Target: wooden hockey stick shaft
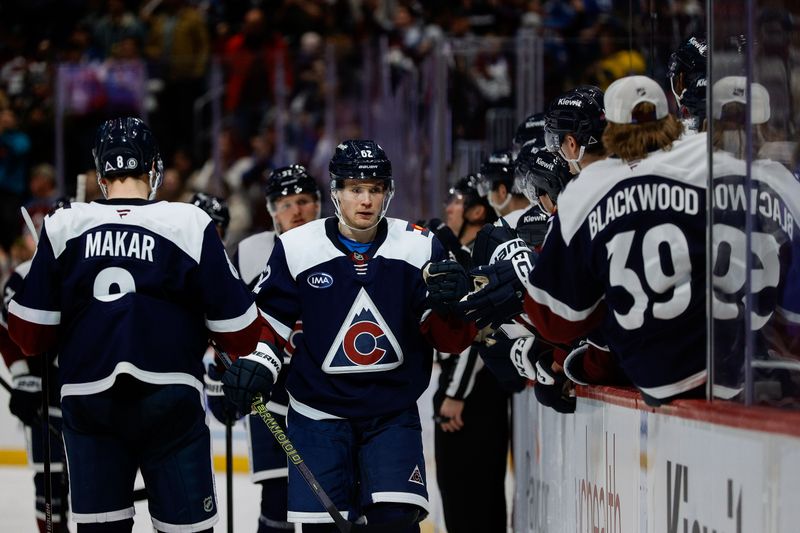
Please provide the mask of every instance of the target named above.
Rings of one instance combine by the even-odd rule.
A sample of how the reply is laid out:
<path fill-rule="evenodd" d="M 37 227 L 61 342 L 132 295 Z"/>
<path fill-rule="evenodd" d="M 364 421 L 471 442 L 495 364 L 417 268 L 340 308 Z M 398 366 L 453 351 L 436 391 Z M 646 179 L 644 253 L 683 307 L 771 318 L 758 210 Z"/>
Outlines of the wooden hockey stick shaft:
<path fill-rule="evenodd" d="M 43 467 L 45 495 L 45 525 L 47 533 L 53 533 L 52 506 L 52 487 L 50 457 L 51 451 L 50 435 L 49 428 L 50 424 L 49 419 L 49 356 L 45 352 L 42 370 L 42 421 L 44 454 Z M 20 210 L 26 225 L 38 248 L 39 237 L 31 218 L 24 206 L 20 206 Z"/>
<path fill-rule="evenodd" d="M 233 533 L 233 461 L 232 438 L 232 433 L 233 421 L 230 416 L 226 416 L 225 427 L 225 448 L 226 476 L 226 491 L 227 533 Z"/>
<path fill-rule="evenodd" d="M 356 525 L 346 519 L 337 508 L 308 467 L 280 425 L 266 406 L 260 393 L 254 400 L 251 406 L 252 412 L 259 416 L 286 454 L 288 459 L 298 471 L 311 489 L 315 496 L 331 517 L 341 533 L 351 533 Z M 227 369 L 233 364 L 230 356 L 218 347 L 213 346 Z"/>

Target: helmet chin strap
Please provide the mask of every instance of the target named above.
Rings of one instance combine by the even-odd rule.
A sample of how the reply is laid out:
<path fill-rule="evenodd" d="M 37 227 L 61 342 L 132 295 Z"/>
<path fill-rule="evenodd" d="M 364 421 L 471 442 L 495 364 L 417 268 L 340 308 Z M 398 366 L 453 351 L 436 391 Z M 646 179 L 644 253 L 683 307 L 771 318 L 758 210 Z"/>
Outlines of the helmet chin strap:
<path fill-rule="evenodd" d="M 563 149 L 564 148 L 559 148 L 559 154 L 567 163 L 572 165 L 579 173 L 582 169 L 580 162 L 584 156 L 585 150 L 585 146 L 580 146 L 578 157 L 574 159 L 567 157 Z"/>
<path fill-rule="evenodd" d="M 673 77 L 670 77 L 670 88 L 675 98 L 678 105 L 681 106 L 681 101 L 683 96 L 686 91 L 685 87 L 679 96 L 674 87 Z"/>
<path fill-rule="evenodd" d="M 491 194 L 487 195 L 487 200 L 492 208 L 493 208 L 498 216 L 502 216 L 501 211 L 506 208 L 509 204 L 512 198 L 512 194 L 509 190 L 505 199 L 501 204 L 495 204 L 491 199 Z"/>

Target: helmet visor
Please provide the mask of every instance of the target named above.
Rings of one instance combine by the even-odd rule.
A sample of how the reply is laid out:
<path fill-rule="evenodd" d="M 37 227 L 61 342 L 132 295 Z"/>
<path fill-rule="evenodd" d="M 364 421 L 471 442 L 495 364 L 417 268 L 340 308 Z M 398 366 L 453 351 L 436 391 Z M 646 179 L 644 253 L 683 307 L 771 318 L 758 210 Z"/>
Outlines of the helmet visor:
<path fill-rule="evenodd" d="M 487 198 L 492 189 L 492 181 L 489 177 L 484 175 L 479 175 L 478 179 L 476 184 L 478 193 L 482 198 Z"/>
<path fill-rule="evenodd" d="M 545 145 L 548 152 L 554 153 L 558 153 L 561 147 L 562 142 L 562 138 L 560 134 L 547 130 L 546 130 L 544 135 L 545 139 Z"/>

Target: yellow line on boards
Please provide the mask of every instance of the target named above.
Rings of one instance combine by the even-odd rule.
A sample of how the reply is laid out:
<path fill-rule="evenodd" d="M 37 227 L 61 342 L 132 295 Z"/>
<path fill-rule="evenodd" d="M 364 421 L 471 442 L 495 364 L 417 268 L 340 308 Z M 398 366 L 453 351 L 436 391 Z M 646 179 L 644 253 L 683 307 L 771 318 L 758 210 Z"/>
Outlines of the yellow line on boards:
<path fill-rule="evenodd" d="M 11 449 L 0 449 L 0 465 L 26 465 L 28 462 L 28 458 L 25 450 Z"/>
<path fill-rule="evenodd" d="M 27 451 L 20 449 L 0 449 L 0 465 L 5 466 L 24 466 L 28 464 Z M 249 473 L 249 459 L 245 456 L 233 456 L 233 471 L 236 473 Z M 225 472 L 225 455 L 215 455 L 213 459 L 215 471 Z"/>

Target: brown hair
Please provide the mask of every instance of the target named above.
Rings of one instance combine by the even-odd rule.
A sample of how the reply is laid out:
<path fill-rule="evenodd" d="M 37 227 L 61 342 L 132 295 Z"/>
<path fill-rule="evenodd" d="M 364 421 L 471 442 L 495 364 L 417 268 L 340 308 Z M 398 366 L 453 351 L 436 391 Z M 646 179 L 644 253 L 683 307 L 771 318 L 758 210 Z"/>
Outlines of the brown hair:
<path fill-rule="evenodd" d="M 683 132 L 683 125 L 671 114 L 663 118 L 655 121 L 635 124 L 620 124 L 608 122 L 602 138 L 603 144 L 608 152 L 616 155 L 626 161 L 646 158 L 650 151 L 658 149 L 669 150 L 673 142 L 678 139 Z M 633 115 L 646 116 L 655 114 L 655 106 L 647 101 L 634 106 Z"/>
<path fill-rule="evenodd" d="M 722 119 L 713 119 L 713 128 L 712 143 L 715 150 L 722 150 L 730 153 L 738 159 L 746 159 L 746 108 L 744 104 L 737 102 L 725 104 Z M 752 151 L 754 156 L 756 156 L 766 140 L 766 131 L 765 124 L 753 124 Z"/>

